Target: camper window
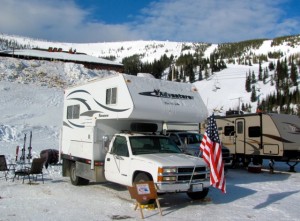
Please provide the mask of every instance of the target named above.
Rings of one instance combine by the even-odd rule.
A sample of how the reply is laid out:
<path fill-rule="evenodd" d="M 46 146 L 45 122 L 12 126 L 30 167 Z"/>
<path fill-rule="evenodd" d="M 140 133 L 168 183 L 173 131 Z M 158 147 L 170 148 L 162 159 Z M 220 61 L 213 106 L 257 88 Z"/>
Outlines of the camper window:
<path fill-rule="evenodd" d="M 116 88 L 112 88 L 106 89 L 106 104 L 116 104 L 117 98 L 117 88 L 115 87 Z"/>
<path fill-rule="evenodd" d="M 226 136 L 230 136 L 234 135 L 235 131 L 234 133 L 234 126 L 225 126 L 224 129 L 224 135 Z"/>
<path fill-rule="evenodd" d="M 68 106 L 67 109 L 67 119 L 79 119 L 80 107 L 80 105 L 70 105 L 72 106 Z"/>
<path fill-rule="evenodd" d="M 259 126 L 252 126 L 254 127 L 249 127 L 248 130 L 249 137 L 260 137 L 261 135 L 261 127 Z"/>

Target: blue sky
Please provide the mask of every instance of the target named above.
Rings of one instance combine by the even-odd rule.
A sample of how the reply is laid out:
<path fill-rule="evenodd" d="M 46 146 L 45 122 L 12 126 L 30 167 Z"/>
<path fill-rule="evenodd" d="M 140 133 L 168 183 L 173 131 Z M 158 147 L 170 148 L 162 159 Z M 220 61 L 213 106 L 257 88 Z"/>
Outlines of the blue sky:
<path fill-rule="evenodd" d="M 158 40 L 167 41 L 219 43 L 240 41 L 258 38 L 274 38 L 279 36 L 300 34 L 300 0 L 158 0 L 154 1 L 148 0 L 0 0 L 0 33 L 30 37 L 43 40 L 76 43 L 114 42 L 119 41 L 144 40 Z"/>

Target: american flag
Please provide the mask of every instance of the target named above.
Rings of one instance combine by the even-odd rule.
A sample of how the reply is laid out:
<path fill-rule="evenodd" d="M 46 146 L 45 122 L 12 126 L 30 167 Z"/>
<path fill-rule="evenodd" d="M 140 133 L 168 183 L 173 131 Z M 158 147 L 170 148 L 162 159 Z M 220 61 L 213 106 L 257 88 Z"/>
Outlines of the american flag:
<path fill-rule="evenodd" d="M 205 133 L 201 143 L 200 145 L 200 149 L 203 153 L 203 158 L 206 163 L 207 163 L 211 170 L 210 179 L 210 184 L 214 187 L 222 190 L 223 193 L 226 193 L 226 183 L 224 171 L 224 164 L 222 158 L 222 147 L 218 134 L 217 127 L 214 115 L 213 115 L 208 118 L 208 126 Z"/>

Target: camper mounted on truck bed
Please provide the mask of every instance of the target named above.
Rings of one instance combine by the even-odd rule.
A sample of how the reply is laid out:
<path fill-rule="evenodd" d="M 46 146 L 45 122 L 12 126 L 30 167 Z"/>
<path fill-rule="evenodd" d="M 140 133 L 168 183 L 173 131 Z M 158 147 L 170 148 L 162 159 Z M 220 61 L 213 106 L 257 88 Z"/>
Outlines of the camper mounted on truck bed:
<path fill-rule="evenodd" d="M 294 171 L 294 167 L 300 160 L 300 117 L 293 115 L 270 113 L 258 113 L 254 114 L 221 116 L 216 116 L 216 120 L 218 128 L 219 135 L 222 142 L 230 151 L 233 156 L 236 163 L 240 161 L 246 165 L 248 165 L 252 160 L 254 164 L 261 164 L 263 159 L 269 159 L 273 161 L 285 161 L 290 167 L 290 171 Z"/>
<path fill-rule="evenodd" d="M 91 182 L 103 182 L 108 181 L 128 186 L 132 186 L 134 182 L 153 180 L 160 193 L 185 192 L 193 199 L 200 199 L 206 196 L 210 187 L 209 174 L 209 169 L 203 159 L 184 154 L 169 137 L 161 135 L 162 131 L 168 130 L 168 124 L 200 122 L 207 118 L 207 110 L 196 88 L 191 84 L 166 81 L 153 78 L 135 76 L 123 74 L 116 74 L 65 90 L 63 120 L 61 155 L 63 162 L 63 176 L 69 176 L 73 185 L 87 184 Z"/>

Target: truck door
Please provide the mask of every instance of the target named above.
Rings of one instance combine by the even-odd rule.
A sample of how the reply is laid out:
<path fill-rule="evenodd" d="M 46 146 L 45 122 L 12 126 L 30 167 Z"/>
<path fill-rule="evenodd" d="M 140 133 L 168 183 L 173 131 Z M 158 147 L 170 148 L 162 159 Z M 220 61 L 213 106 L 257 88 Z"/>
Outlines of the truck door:
<path fill-rule="evenodd" d="M 235 129 L 236 127 L 235 136 L 235 143 L 236 153 L 245 153 L 245 119 L 241 118 L 237 118 L 235 122 Z"/>
<path fill-rule="evenodd" d="M 131 185 L 131 177 L 129 173 L 130 173 L 130 160 L 128 147 L 126 137 L 122 136 L 116 136 L 116 137 L 113 142 L 113 146 L 111 148 L 109 153 L 107 153 L 105 160 L 105 178 L 109 181 L 125 185 Z"/>

